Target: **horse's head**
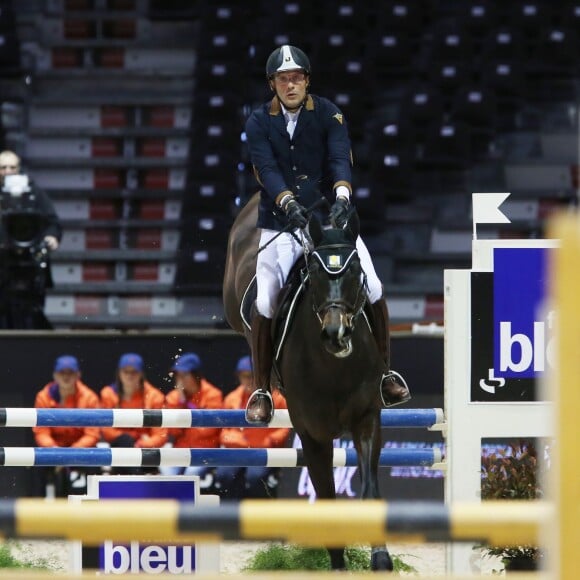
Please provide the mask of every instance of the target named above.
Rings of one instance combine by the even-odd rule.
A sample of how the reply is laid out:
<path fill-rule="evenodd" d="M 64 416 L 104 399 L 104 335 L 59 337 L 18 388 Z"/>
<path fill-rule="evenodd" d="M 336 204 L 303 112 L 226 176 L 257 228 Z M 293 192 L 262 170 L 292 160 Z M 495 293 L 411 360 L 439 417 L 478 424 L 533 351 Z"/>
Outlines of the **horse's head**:
<path fill-rule="evenodd" d="M 321 324 L 321 338 L 327 351 L 337 357 L 346 357 L 352 353 L 352 335 L 357 317 L 362 311 L 366 298 L 366 278 L 362 270 L 358 253 L 356 249 L 356 242 L 359 232 L 359 223 L 357 214 L 353 211 L 344 229 L 322 229 L 320 224 L 314 217 L 310 223 L 310 234 L 315 247 L 309 261 L 310 292 L 313 308 Z"/>

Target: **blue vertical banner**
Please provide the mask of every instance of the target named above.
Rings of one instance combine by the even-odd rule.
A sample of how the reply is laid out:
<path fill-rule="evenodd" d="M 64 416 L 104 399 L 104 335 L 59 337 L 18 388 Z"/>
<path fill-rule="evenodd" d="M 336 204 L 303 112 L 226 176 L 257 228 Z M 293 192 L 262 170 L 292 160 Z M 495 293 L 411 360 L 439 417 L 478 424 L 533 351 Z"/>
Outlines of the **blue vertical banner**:
<path fill-rule="evenodd" d="M 540 319 L 541 311 L 546 293 L 546 274 L 547 248 L 495 248 L 494 253 L 494 368 L 498 377 L 509 378 L 536 378 L 546 370 L 546 342 L 548 338 L 547 325 L 550 321 Z"/>
<path fill-rule="evenodd" d="M 471 272 L 471 402 L 494 402 L 537 401 L 537 382 L 553 363 L 553 335 L 554 313 L 544 311 L 547 288 L 547 276 L 550 248 L 493 248 L 493 272 Z"/>

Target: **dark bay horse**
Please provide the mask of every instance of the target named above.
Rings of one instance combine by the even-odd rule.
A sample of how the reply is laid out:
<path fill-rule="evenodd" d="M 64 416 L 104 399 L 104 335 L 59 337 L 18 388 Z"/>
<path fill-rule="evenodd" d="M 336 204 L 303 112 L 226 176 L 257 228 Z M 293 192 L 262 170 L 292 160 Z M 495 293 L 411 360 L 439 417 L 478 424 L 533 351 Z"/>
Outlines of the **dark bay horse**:
<path fill-rule="evenodd" d="M 278 360 L 278 369 L 293 426 L 301 439 L 305 461 L 318 498 L 336 499 L 333 471 L 333 440 L 345 433 L 351 433 L 358 456 L 358 466 L 362 481 L 361 495 L 363 499 L 379 499 L 378 466 L 381 444 L 380 419 L 381 406 L 379 388 L 384 366 L 363 308 L 366 298 L 364 279 L 355 245 L 359 227 L 357 215 L 353 213 L 345 229 L 323 230 L 315 217 L 311 220 L 309 228 L 315 250 L 307 258 L 308 277 L 303 294 L 297 305 Z M 223 292 L 225 313 L 230 326 L 250 339 L 239 310 L 242 298 L 255 273 L 259 234 L 256 228 L 258 197 L 254 196 L 241 211 L 233 225 L 229 236 Z M 385 546 L 372 548 L 371 564 L 373 569 L 392 569 L 392 561 Z M 345 568 L 343 549 L 330 549 L 332 568 Z"/>

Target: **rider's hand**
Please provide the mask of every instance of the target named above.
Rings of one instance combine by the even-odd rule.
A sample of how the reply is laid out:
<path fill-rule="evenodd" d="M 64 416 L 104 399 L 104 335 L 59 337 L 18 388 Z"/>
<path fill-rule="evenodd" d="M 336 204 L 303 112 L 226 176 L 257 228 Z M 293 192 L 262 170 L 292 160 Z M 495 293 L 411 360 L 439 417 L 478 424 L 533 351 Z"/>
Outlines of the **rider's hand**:
<path fill-rule="evenodd" d="M 329 213 L 331 224 L 335 227 L 341 229 L 345 226 L 348 220 L 348 214 L 350 206 L 350 203 L 347 197 L 341 196 L 337 196 L 336 200 L 332 206 Z"/>
<path fill-rule="evenodd" d="M 303 229 L 307 226 L 309 220 L 307 212 L 305 208 L 299 203 L 294 199 L 292 199 L 285 205 L 284 210 L 289 222 L 294 228 Z"/>

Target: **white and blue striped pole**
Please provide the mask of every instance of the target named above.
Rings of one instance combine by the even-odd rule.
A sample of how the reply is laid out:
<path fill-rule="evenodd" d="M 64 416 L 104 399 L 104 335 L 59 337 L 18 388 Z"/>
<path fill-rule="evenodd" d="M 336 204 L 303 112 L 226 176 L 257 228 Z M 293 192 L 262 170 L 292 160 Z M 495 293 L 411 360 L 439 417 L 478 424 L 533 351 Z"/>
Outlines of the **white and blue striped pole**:
<path fill-rule="evenodd" d="M 168 466 L 253 466 L 276 467 L 299 467 L 306 466 L 302 449 L 289 448 L 263 449 L 231 449 L 213 448 L 209 449 L 169 448 L 142 449 L 136 448 L 52 448 L 0 447 L 0 466 L 102 466 L 145 467 Z M 441 450 L 434 448 L 423 449 L 381 449 L 379 466 L 431 466 L 442 461 Z M 334 448 L 333 467 L 357 466 L 357 454 L 354 448 Z"/>
<path fill-rule="evenodd" d="M 276 411 L 273 419 L 269 424 L 257 425 L 245 422 L 245 410 L 201 409 L 94 409 L 0 408 L 0 427 L 111 427 L 126 428 L 149 427 L 183 428 L 198 427 L 215 427 L 220 428 L 237 427 L 250 428 L 254 427 L 291 428 L 292 426 L 288 410 L 282 409 Z M 432 408 L 430 409 L 386 409 L 381 411 L 381 426 L 396 428 L 436 428 L 444 423 L 444 415 L 442 409 Z"/>

